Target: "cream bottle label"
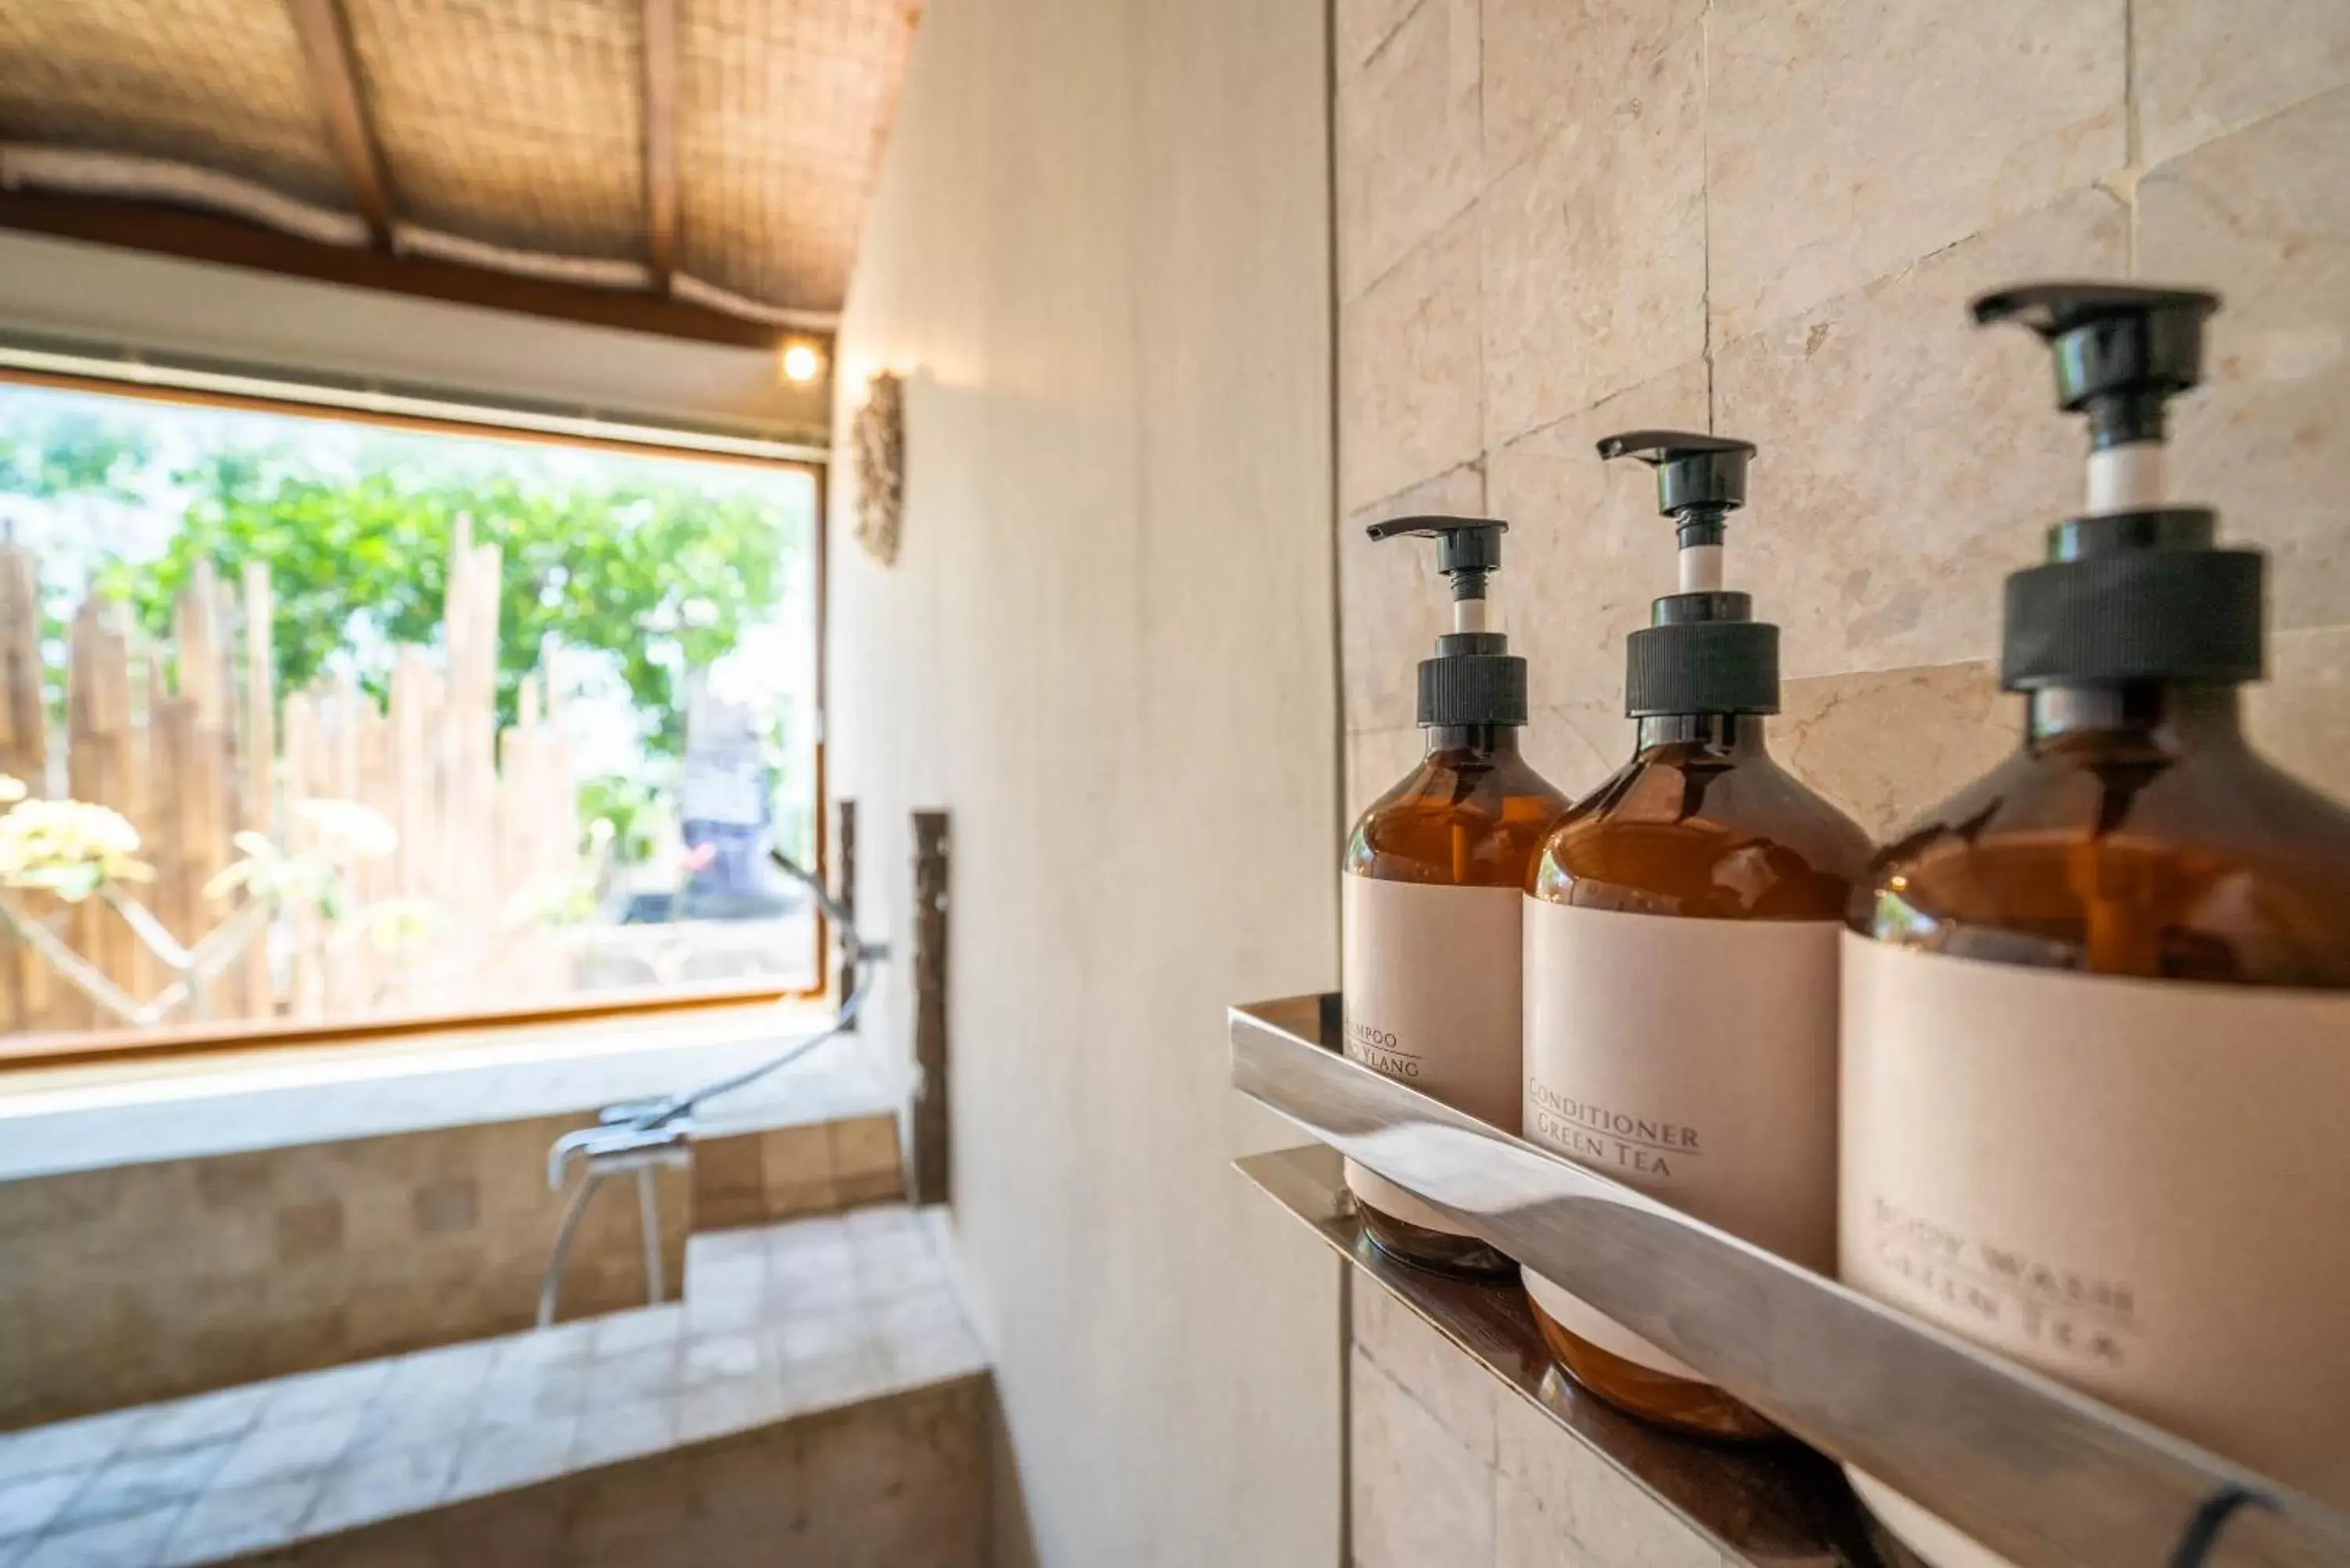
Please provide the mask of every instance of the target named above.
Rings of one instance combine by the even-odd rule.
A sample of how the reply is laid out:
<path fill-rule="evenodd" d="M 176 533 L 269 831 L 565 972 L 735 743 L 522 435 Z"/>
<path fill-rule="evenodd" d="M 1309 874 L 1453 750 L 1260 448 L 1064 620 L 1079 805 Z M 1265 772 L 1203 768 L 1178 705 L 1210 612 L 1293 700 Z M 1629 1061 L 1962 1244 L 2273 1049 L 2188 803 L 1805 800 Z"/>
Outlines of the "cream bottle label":
<path fill-rule="evenodd" d="M 1521 902 L 1519 889 L 1407 883 L 1347 874 L 1342 877 L 1344 1050 L 1348 1058 L 1511 1133 L 1519 1130 Z M 1385 1213 L 1426 1229 L 1460 1235 L 1460 1228 L 1421 1200 L 1367 1169 L 1347 1162 L 1347 1180 L 1357 1197 Z"/>
<path fill-rule="evenodd" d="M 1842 1160 L 1839 1266 L 1846 1282 L 2338 1507 L 2350 1506 L 2350 1360 L 2341 1346 L 2350 1311 L 2350 1237 L 2341 1220 L 2350 1192 L 2350 995 L 2091 976 L 1917 952 L 1846 934 L 1843 967 Z M 1943 1564 L 1998 1560 L 1920 1541 Z M 1898 1532 L 1916 1508 L 1898 1501 L 1880 1513 Z"/>
<path fill-rule="evenodd" d="M 1529 1139 L 1804 1266 L 1825 1272 L 1834 1266 L 1835 1238 L 1837 924 L 1826 921 L 1744 921 L 1675 918 L 1587 909 L 1530 897 L 1524 900 L 1524 1134 Z M 1695 1370 L 1600 1315 L 1553 1282 L 1528 1272 L 1527 1289 L 1545 1313 L 1576 1336 L 1653 1370 L 1702 1382 Z"/>

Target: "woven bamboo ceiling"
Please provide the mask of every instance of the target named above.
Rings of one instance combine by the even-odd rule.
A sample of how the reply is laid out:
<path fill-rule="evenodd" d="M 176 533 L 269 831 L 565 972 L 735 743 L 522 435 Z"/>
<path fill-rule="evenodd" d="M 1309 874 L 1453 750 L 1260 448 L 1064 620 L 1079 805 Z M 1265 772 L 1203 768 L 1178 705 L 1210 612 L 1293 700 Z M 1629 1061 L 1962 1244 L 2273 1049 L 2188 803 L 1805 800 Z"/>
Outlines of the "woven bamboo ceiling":
<path fill-rule="evenodd" d="M 533 297 L 632 300 L 641 325 L 720 318 L 746 329 L 824 326 L 839 307 L 920 0 L 0 0 L 0 223 L 224 258 L 330 276 L 342 257 L 361 282 L 497 278 L 485 301 L 532 308 Z"/>

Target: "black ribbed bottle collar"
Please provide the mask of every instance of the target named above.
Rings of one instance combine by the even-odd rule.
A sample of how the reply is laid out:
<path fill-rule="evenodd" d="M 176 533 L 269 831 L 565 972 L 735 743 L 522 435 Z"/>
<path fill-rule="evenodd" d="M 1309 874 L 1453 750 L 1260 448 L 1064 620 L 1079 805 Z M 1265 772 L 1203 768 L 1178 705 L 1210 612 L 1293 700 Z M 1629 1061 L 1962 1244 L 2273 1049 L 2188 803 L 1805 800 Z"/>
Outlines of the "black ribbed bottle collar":
<path fill-rule="evenodd" d="M 1668 596 L 1654 601 L 1651 627 L 1632 632 L 1627 640 L 1626 712 L 1636 719 L 1671 714 L 1775 713 L 1779 709 L 1779 628 L 1752 620 L 1751 597 L 1742 592 L 1716 590 Z"/>
<path fill-rule="evenodd" d="M 1439 638 L 1437 656 L 1421 661 L 1418 668 L 1417 719 L 1420 726 L 1523 725 L 1528 712 L 1526 660 L 1507 653 L 1507 639 L 1500 633 L 1449 633 Z"/>
<path fill-rule="evenodd" d="M 2209 509 L 2168 507 L 2072 518 L 2049 530 L 2047 563 L 2012 574 L 2005 583 L 2002 668 L 2002 687 L 2012 691 L 2158 681 L 2223 687 L 2258 680 L 2264 670 L 2265 561 L 2260 552 L 2216 546 L 2216 519 Z"/>

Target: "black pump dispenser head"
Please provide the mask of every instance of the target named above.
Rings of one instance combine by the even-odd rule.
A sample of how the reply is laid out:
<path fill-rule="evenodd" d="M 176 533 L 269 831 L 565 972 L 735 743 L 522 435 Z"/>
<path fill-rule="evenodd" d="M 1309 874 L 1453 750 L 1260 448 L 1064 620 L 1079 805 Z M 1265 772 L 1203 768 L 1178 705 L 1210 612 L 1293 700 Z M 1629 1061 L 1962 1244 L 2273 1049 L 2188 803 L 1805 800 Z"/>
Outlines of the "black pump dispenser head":
<path fill-rule="evenodd" d="M 2200 383 L 2204 322 L 2218 309 L 2219 297 L 2207 292 L 2106 284 L 2058 282 L 2013 286 L 1981 296 L 1971 307 L 1979 326 L 2012 319 L 2036 331 L 2054 351 L 2058 404 L 2064 411 L 2088 414 L 2093 450 L 2164 440 L 2166 401 Z"/>
<path fill-rule="evenodd" d="M 2036 331 L 2054 351 L 2058 406 L 2089 417 L 2087 508 L 2048 530 L 2048 564 L 2012 574 L 2006 582 L 2002 684 L 2008 690 L 2108 686 L 2144 680 L 2229 685 L 2260 678 L 2262 668 L 2263 557 L 2255 551 L 2215 547 L 2215 515 L 2208 509 L 2169 504 L 2163 460 L 2168 401 L 2199 384 L 2205 325 L 2220 303 L 2211 293 L 2101 283 L 2057 282 L 2012 286 L 1981 296 L 1971 309 L 1978 325 L 2014 320 Z"/>
<path fill-rule="evenodd" d="M 1726 516 L 1745 504 L 1748 464 L 1757 450 L 1752 442 L 1702 433 L 1651 430 L 1610 436 L 1597 443 L 1602 459 L 1634 457 L 1656 469 L 1659 514 L 1674 521 L 1679 548 L 1680 591 L 1654 600 L 1651 627 L 1631 633 L 1627 641 L 1627 712 L 1634 717 L 1778 712 L 1778 628 L 1752 620 L 1751 596 L 1722 589 Z"/>
<path fill-rule="evenodd" d="M 1659 514 L 1676 519 L 1681 549 L 1722 544 L 1725 515 L 1744 504 L 1748 464 L 1757 449 L 1751 441 L 1690 432 L 1649 429 L 1603 438 L 1597 448 L 1603 461 L 1632 456 L 1656 469 Z"/>
<path fill-rule="evenodd" d="M 1505 636 L 1487 629 L 1486 606 L 1488 577 L 1500 567 L 1500 536 L 1509 526 L 1503 520 L 1417 514 L 1371 524 L 1367 532 L 1374 542 L 1399 536 L 1430 537 L 1437 541 L 1437 569 L 1450 579 L 1454 610 L 1454 630 L 1438 638 L 1436 656 L 1419 664 L 1418 722 L 1422 726 L 1523 725 L 1527 715 L 1527 669 L 1525 659 L 1508 654 Z"/>
<path fill-rule="evenodd" d="M 1368 535 L 1375 542 L 1403 535 L 1437 539 L 1437 570 L 1451 578 L 1454 601 L 1485 598 L 1487 576 L 1500 566 L 1500 535 L 1508 529 L 1505 520 L 1465 518 L 1442 515 L 1417 515 L 1382 521 L 1369 525 Z"/>

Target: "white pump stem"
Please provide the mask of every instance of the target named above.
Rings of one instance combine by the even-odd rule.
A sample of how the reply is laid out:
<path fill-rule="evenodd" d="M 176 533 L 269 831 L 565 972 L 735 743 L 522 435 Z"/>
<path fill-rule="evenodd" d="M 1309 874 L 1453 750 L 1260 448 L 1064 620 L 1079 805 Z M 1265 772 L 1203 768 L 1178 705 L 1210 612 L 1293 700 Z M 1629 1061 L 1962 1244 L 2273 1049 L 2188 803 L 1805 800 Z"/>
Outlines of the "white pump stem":
<path fill-rule="evenodd" d="M 1721 591 L 1724 579 L 1723 546 L 1720 545 L 1699 545 L 1679 549 L 1678 559 L 1679 593 Z"/>
<path fill-rule="evenodd" d="M 1482 633 L 1487 629 L 1487 600 L 1481 597 L 1453 600 L 1454 617 L 1453 631 L 1457 633 Z"/>
<path fill-rule="evenodd" d="M 2163 505 L 2168 495 L 2164 445 L 2158 441 L 2138 441 L 2092 451 L 2087 462 L 2087 514 L 2097 515 L 2154 508 Z"/>

